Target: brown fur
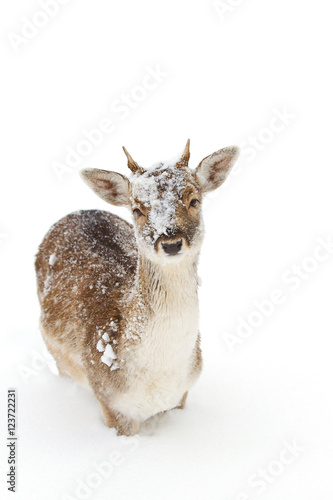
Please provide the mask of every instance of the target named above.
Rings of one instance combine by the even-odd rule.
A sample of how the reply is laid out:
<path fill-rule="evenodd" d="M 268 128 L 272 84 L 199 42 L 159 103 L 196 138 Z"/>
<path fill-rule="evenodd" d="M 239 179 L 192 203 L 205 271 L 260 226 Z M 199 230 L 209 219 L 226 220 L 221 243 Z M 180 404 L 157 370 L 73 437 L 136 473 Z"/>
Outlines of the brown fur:
<path fill-rule="evenodd" d="M 125 308 L 121 310 L 115 305 L 120 303 L 123 295 L 133 284 L 137 263 L 137 251 L 132 226 L 117 216 L 107 212 L 90 210 L 70 214 L 53 226 L 40 246 L 36 261 L 38 292 L 42 309 L 41 324 L 43 337 L 49 350 L 56 360 L 60 374 L 67 374 L 83 385 L 89 384 L 100 402 L 108 426 L 116 428 L 121 435 L 131 433 L 137 426 L 111 410 L 104 398 L 102 387 L 110 384 L 110 370 L 108 366 L 100 362 L 100 354 L 95 347 L 100 337 L 96 331 L 107 332 L 112 342 L 117 341 L 113 346 L 120 360 L 125 353 L 126 347 L 134 341 L 122 340 L 121 334 L 124 330 L 125 317 L 129 318 L 138 312 L 138 308 Z M 113 391 L 126 391 L 127 382 L 122 370 L 116 370 L 111 373 Z M 143 274 L 140 278 L 142 282 L 140 288 L 143 294 L 143 299 L 148 305 L 150 300 L 150 290 L 149 275 Z M 117 241 L 117 232 L 127 235 L 129 252 L 125 253 Z M 200 372 L 201 352 L 198 339 L 193 372 Z M 113 271 L 114 259 L 121 264 L 124 273 L 115 278 Z M 108 327 L 111 317 L 119 326 L 116 332 Z M 83 368 L 71 357 L 70 352 L 81 357 Z M 53 265 L 48 264 L 52 254 L 57 255 Z M 49 280 L 50 289 L 45 291 L 45 283 Z"/>
<path fill-rule="evenodd" d="M 80 211 L 64 217 L 50 229 L 39 248 L 36 260 L 38 292 L 42 312 L 41 317 L 42 334 L 48 348 L 56 360 L 61 375 L 68 374 L 80 383 L 91 388 L 100 403 L 107 425 L 116 428 L 119 434 L 129 435 L 138 432 L 140 423 L 131 418 L 127 418 L 113 408 L 112 402 L 118 395 L 129 394 L 131 380 L 138 378 L 147 380 L 147 394 L 159 390 L 150 372 L 149 359 L 141 361 L 137 372 L 133 373 L 136 353 L 135 346 L 139 346 L 145 333 L 148 319 L 155 316 L 161 304 L 173 299 L 164 275 L 156 271 L 158 265 L 145 255 L 145 251 L 150 248 L 155 255 L 162 252 L 160 243 L 164 241 L 175 242 L 182 238 L 184 250 L 197 248 L 202 238 L 200 205 L 203 192 L 217 187 L 225 177 L 236 149 L 227 148 L 216 153 L 216 161 L 211 159 L 213 155 L 202 161 L 195 173 L 186 168 L 189 157 L 189 141 L 183 156 L 175 170 L 168 167 L 147 172 L 136 164 L 126 151 L 131 169 L 135 174 L 156 177 L 159 186 L 158 199 L 164 196 L 164 188 L 157 177 L 162 174 L 163 179 L 181 174 L 182 189 L 177 189 L 177 183 L 171 185 L 176 199 L 174 224 L 157 238 L 151 221 L 147 223 L 150 207 L 132 193 L 130 180 L 115 172 L 87 170 L 83 172 L 85 179 L 97 194 L 112 204 L 130 206 L 134 212 L 137 207 L 142 213 L 134 216 L 138 238 L 143 237 L 146 250 L 139 253 L 132 225 L 113 214 L 98 210 Z M 201 371 L 202 363 L 200 336 L 195 327 L 196 342 L 191 340 L 188 378 L 195 380 Z M 119 367 L 101 362 L 101 353 L 96 347 L 103 336 L 113 348 Z M 196 249 L 186 278 L 191 286 L 197 283 L 196 271 L 198 254 Z M 189 292 L 185 288 L 176 290 L 182 301 L 197 300 L 196 292 Z M 184 408 L 187 395 L 186 391 L 176 408 Z M 190 205 L 193 198 L 199 202 L 197 206 Z M 163 358 L 163 352 L 158 354 Z"/>

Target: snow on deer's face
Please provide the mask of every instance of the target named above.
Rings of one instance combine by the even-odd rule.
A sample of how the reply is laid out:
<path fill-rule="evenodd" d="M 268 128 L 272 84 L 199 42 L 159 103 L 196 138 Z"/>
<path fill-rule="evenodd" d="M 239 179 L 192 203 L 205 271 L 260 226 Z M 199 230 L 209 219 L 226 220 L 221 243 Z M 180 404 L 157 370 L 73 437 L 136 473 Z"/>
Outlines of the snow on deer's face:
<path fill-rule="evenodd" d="M 127 206 L 133 212 L 135 232 L 139 248 L 148 258 L 166 263 L 175 263 L 187 256 L 195 255 L 199 251 L 203 235 L 203 226 L 201 210 L 201 201 L 204 194 L 217 188 L 223 183 L 239 154 L 239 149 L 235 146 L 224 148 L 204 158 L 195 170 L 189 170 L 188 163 L 190 155 L 188 139 L 183 156 L 175 162 L 161 162 L 146 170 L 139 166 L 124 148 L 128 161 L 128 166 L 133 174 L 130 179 L 118 173 L 97 169 L 84 169 L 81 173 L 83 179 L 96 194 L 109 203 L 119 206 Z"/>
<path fill-rule="evenodd" d="M 201 189 L 196 177 L 189 168 L 166 162 L 160 162 L 144 172 L 136 172 L 130 180 L 130 201 L 134 219 L 135 230 L 138 244 L 148 257 L 170 263 L 180 261 L 186 254 L 199 252 L 203 234 L 203 225 L 201 211 Z"/>

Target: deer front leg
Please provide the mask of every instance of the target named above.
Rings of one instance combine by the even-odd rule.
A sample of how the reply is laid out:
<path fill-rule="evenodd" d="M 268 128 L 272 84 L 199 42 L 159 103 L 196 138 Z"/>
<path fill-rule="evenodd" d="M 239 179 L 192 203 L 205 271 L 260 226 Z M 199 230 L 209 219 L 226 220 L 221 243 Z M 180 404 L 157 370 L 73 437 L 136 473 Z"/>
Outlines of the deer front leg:
<path fill-rule="evenodd" d="M 100 401 L 100 403 L 107 426 L 111 428 L 115 428 L 117 431 L 117 435 L 131 436 L 138 433 L 140 429 L 139 423 L 134 420 L 129 420 L 123 415 L 118 412 L 116 412 L 109 408 L 104 402 Z"/>

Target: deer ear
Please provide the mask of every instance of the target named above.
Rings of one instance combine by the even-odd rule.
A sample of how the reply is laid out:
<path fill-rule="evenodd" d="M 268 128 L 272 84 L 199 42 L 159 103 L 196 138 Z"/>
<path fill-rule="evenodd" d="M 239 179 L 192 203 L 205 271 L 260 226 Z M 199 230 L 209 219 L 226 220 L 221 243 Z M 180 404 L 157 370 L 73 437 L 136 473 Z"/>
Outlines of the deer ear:
<path fill-rule="evenodd" d="M 236 146 L 230 146 L 222 149 L 204 158 L 197 167 L 195 171 L 203 192 L 204 193 L 217 189 L 225 180 L 229 172 L 236 161 L 240 153 L 240 149 Z"/>
<path fill-rule="evenodd" d="M 118 173 L 109 171 L 91 168 L 80 170 L 80 174 L 85 183 L 101 198 L 108 203 L 118 206 L 129 206 L 129 180 L 124 176 Z"/>

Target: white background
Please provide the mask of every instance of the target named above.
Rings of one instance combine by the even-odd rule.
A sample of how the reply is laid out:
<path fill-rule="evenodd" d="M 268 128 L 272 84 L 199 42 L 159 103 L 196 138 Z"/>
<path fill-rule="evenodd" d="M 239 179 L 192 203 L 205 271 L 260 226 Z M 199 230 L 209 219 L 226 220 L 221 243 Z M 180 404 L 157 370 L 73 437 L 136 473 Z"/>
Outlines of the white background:
<path fill-rule="evenodd" d="M 15 499 L 30 500 L 84 498 L 84 492 L 76 490 L 79 481 L 97 481 L 98 486 L 86 491 L 86 498 L 128 500 L 179 499 L 250 500 L 331 500 L 333 495 L 332 310 L 333 255 L 321 250 L 322 261 L 312 259 L 319 240 L 332 236 L 332 35 L 330 2 L 242 0 L 226 0 L 218 10 L 212 0 L 69 1 L 50 19 L 41 15 L 39 2 L 18 0 L 1 4 L 1 187 L 0 242 L 2 298 L 1 453 L 1 492 L 6 492 L 6 388 L 18 388 L 18 488 Z M 201 256 L 201 326 L 204 368 L 201 378 L 189 396 L 186 410 L 169 413 L 133 441 L 124 441 L 104 426 L 96 400 L 70 380 L 52 375 L 38 330 L 38 308 L 33 263 L 37 248 L 49 226 L 65 214 L 78 209 L 109 208 L 81 182 L 76 172 L 85 165 L 126 173 L 126 160 L 121 148 L 123 144 L 143 167 L 178 154 L 191 137 L 191 167 L 195 167 L 203 157 L 229 144 L 243 145 L 243 155 L 232 177 L 205 206 L 206 236 Z M 82 131 L 95 129 L 105 117 L 114 122 L 113 131 L 59 181 L 53 162 L 65 163 L 66 152 L 85 138 Z M 237 335 L 237 325 L 258 309 L 254 302 L 268 300 L 273 289 L 280 289 L 284 302 L 271 307 L 270 314 L 231 350 L 225 334 Z M 109 476 L 98 481 L 93 463 L 100 464 L 118 450 L 120 458 Z M 150 68 L 165 74 L 152 90 L 139 90 Z M 301 450 L 285 464 L 280 461 L 286 444 L 295 441 Z M 46 24 L 18 43 L 27 20 Z M 115 102 L 128 94 L 134 107 L 115 112 Z M 261 474 L 260 469 L 268 471 L 262 487 L 250 485 L 251 477 Z M 290 282 L 293 265 L 301 266 L 302 278 Z M 125 209 L 109 209 L 129 219 Z M 273 119 L 282 112 L 285 121 Z"/>

